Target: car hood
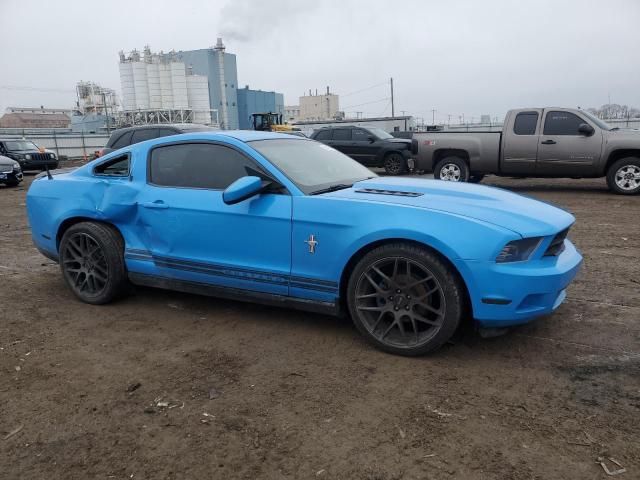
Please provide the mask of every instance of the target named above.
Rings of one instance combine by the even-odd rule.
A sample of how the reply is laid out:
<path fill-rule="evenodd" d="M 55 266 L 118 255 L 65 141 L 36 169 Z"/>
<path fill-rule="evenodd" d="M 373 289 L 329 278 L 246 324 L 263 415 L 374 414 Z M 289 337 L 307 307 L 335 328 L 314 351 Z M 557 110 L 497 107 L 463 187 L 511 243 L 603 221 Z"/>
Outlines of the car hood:
<path fill-rule="evenodd" d="M 13 165 L 15 164 L 15 161 L 14 160 L 4 156 L 0 156 L 0 167 L 4 167 L 11 166 L 13 169 Z"/>
<path fill-rule="evenodd" d="M 576 220 L 571 214 L 552 205 L 501 189 L 479 185 L 422 179 L 377 177 L 372 179 L 356 182 L 351 188 L 323 194 L 325 196 L 361 201 L 397 204 L 406 207 L 413 207 L 445 212 L 486 222 L 514 231 L 524 237 L 553 235 L 569 226 Z"/>

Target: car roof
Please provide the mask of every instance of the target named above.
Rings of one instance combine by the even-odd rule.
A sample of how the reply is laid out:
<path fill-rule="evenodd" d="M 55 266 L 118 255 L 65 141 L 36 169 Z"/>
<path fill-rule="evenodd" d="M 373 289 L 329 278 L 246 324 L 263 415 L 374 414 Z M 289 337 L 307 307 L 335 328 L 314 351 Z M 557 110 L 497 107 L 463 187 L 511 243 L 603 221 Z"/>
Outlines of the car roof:
<path fill-rule="evenodd" d="M 112 134 L 125 132 L 129 131 L 149 129 L 158 128 L 165 128 L 174 129 L 178 131 L 183 130 L 213 130 L 216 128 L 206 125 L 202 124 L 188 123 L 184 123 L 180 124 L 153 124 L 137 125 L 126 127 L 120 128 L 113 131 Z"/>
<path fill-rule="evenodd" d="M 259 140 L 276 139 L 299 140 L 304 140 L 305 138 L 296 135 L 292 135 L 285 133 L 271 132 L 247 130 L 225 130 L 227 131 L 205 132 L 193 132 L 193 134 L 207 134 L 227 136 L 243 142 L 247 142 Z"/>

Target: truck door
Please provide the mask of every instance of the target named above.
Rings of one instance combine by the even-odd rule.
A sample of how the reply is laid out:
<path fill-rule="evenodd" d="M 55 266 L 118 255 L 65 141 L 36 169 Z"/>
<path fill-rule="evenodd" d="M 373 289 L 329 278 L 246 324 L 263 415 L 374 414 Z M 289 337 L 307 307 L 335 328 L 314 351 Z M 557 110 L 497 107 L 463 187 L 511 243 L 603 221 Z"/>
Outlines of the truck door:
<path fill-rule="evenodd" d="M 602 141 L 602 131 L 585 118 L 576 113 L 560 110 L 545 110 L 542 132 L 539 138 L 538 154 L 536 166 L 536 175 L 551 176 L 562 176 L 577 177 L 593 173 L 601 155 Z M 587 124 L 594 129 L 592 134 L 580 133 L 580 124 Z"/>
<path fill-rule="evenodd" d="M 342 153 L 349 154 L 352 141 L 351 130 L 350 128 L 337 128 L 333 130 L 333 134 L 331 142 L 328 142 L 332 147 L 342 152 Z"/>
<path fill-rule="evenodd" d="M 502 164 L 500 170 L 504 173 L 508 173 L 516 175 L 520 174 L 522 175 L 531 174 L 535 171 L 539 140 L 538 135 L 541 113 L 542 109 L 530 109 L 532 110 L 520 111 L 510 118 L 506 124 L 502 134 L 504 140 Z"/>

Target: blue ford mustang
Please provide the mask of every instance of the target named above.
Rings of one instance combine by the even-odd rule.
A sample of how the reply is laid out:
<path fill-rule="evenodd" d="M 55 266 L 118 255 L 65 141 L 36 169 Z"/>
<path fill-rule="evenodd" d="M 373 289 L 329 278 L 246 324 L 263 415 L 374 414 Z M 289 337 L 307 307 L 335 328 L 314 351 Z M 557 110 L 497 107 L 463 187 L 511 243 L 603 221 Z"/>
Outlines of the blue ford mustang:
<path fill-rule="evenodd" d="M 377 347 L 397 354 L 418 355 L 435 349 L 448 340 L 464 318 L 473 318 L 480 327 L 503 327 L 522 323 L 555 310 L 565 298 L 565 289 L 577 273 L 582 259 L 566 235 L 575 217 L 558 208 L 499 189 L 474 185 L 408 178 L 381 178 L 336 150 L 315 141 L 283 134 L 241 131 L 184 134 L 152 140 L 118 150 L 73 171 L 40 176 L 31 184 L 26 201 L 34 243 L 43 254 L 59 262 L 65 282 L 79 299 L 100 305 L 119 297 L 130 283 L 334 313 L 348 312 L 360 332 Z"/>

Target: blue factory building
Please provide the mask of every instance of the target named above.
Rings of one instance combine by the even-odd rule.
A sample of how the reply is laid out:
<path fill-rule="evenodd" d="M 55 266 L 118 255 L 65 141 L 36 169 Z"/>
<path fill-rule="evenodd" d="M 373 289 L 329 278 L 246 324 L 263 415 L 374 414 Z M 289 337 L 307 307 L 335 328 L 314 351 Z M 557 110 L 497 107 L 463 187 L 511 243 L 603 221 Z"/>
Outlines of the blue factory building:
<path fill-rule="evenodd" d="M 279 93 L 259 90 L 252 90 L 247 87 L 237 90 L 238 116 L 240 129 L 251 129 L 251 114 L 265 112 L 284 113 L 284 99 L 283 94 Z"/>
<path fill-rule="evenodd" d="M 284 100 L 282 94 L 248 89 L 248 87 L 238 90 L 237 66 L 235 54 L 226 53 L 222 41 L 219 37 L 215 46 L 211 48 L 176 52 L 176 58 L 192 70 L 193 74 L 208 76 L 209 88 L 210 109 L 218 111 L 218 120 L 222 129 L 251 129 L 249 118 L 252 113 L 268 111 L 282 113 L 284 109 Z"/>

